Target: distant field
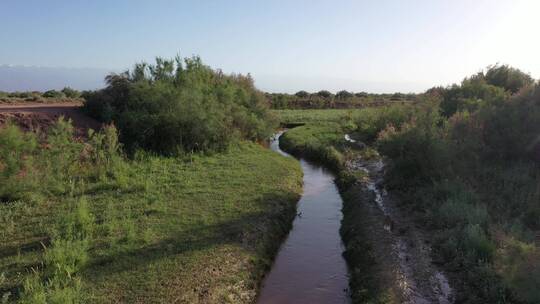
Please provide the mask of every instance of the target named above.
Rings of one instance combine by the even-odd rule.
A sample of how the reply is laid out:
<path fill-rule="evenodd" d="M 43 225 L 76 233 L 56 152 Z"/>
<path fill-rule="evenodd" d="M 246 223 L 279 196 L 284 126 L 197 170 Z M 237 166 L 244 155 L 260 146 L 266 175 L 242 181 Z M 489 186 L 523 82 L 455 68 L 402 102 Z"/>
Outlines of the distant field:
<path fill-rule="evenodd" d="M 351 117 L 363 111 L 366 111 L 366 109 L 315 109 L 311 110 L 272 110 L 272 114 L 273 113 L 278 116 L 280 123 L 310 123 L 331 122 L 335 122 L 347 117 Z"/>
<path fill-rule="evenodd" d="M 28 97 L 24 98 L 16 97 L 4 97 L 0 96 L 0 105 L 5 104 L 37 104 L 35 103 L 44 104 L 70 103 L 78 103 L 82 105 L 83 99 L 79 98 L 48 98 L 39 96 L 37 97 Z"/>

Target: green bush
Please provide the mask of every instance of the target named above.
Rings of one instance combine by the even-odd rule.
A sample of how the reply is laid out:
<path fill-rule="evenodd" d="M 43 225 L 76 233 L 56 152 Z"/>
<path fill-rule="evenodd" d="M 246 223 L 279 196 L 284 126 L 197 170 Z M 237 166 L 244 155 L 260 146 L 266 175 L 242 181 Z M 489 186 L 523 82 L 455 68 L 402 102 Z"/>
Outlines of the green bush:
<path fill-rule="evenodd" d="M 51 90 L 44 92 L 42 96 L 46 98 L 65 98 L 66 96 L 63 92 L 54 90 Z"/>
<path fill-rule="evenodd" d="M 223 150 L 236 140 L 244 139 L 251 140 L 263 140 L 270 135 L 276 122 L 268 112 L 264 97 L 254 86 L 250 76 L 228 75 L 205 66 L 198 57 L 182 59 L 166 60 L 158 58 L 155 65 L 137 64 L 133 71 L 107 77 L 108 87 L 102 90 L 85 94 L 85 109 L 91 115 L 105 122 L 114 121 L 120 132 L 120 139 L 129 151 L 135 151 L 138 147 L 166 154 L 174 154 L 181 152 Z"/>
<path fill-rule="evenodd" d="M 307 91 L 301 90 L 302 91 L 297 91 L 299 92 L 295 93 L 295 96 L 303 98 L 305 98 L 309 96 L 309 93 Z"/>
<path fill-rule="evenodd" d="M 486 82 L 492 85 L 503 88 L 508 91 L 512 93 L 516 93 L 522 88 L 533 84 L 534 80 L 531 76 L 523 72 L 518 69 L 511 67 L 507 65 L 495 65 L 489 67 L 485 75 Z"/>
<path fill-rule="evenodd" d="M 531 85 L 527 76 L 514 69 L 495 67 L 488 70 L 487 74 L 479 73 L 450 88 L 433 88 L 426 94 L 436 99 L 441 98 L 440 104 L 420 104 L 411 109 L 408 120 L 400 125 L 390 125 L 380 132 L 376 142 L 380 152 L 389 159 L 385 179 L 389 188 L 399 191 L 405 203 L 409 203 L 424 215 L 423 219 L 434 229 L 436 251 L 444 258 L 446 263 L 461 270 L 468 287 L 464 288 L 465 295 L 470 301 L 483 303 L 524 301 L 532 303 L 537 302 L 537 293 L 528 291 L 538 282 L 537 269 L 533 266 L 539 255 L 530 253 L 512 258 L 500 259 L 507 254 L 507 245 L 501 243 L 499 235 L 508 235 L 520 242 L 531 242 L 537 226 L 540 172 L 537 167 L 540 156 L 540 90 L 538 85 Z M 374 134 L 379 129 L 377 115 L 362 117 L 357 123 L 366 134 Z"/>
<path fill-rule="evenodd" d="M 493 243 L 489 239 L 484 230 L 480 225 L 476 224 L 468 224 L 464 230 L 462 239 L 463 241 L 463 250 L 469 259 L 476 261 L 486 262 L 491 261 L 495 251 L 495 247 Z"/>
<path fill-rule="evenodd" d="M 51 232 L 52 236 L 51 244 L 45 248 L 44 259 L 45 268 L 43 273 L 34 272 L 34 275 L 26 279 L 21 296 L 21 303 L 85 303 L 84 296 L 81 290 L 81 282 L 77 275 L 84 267 L 89 259 L 88 253 L 94 225 L 94 219 L 88 208 L 87 201 L 83 198 L 74 202 L 73 210 L 61 216 L 56 228 Z"/>
<path fill-rule="evenodd" d="M 21 98 L 25 99 L 28 98 L 32 98 L 34 96 L 33 92 L 25 91 L 27 92 L 14 92 L 8 93 L 8 97 L 15 98 Z"/>
<path fill-rule="evenodd" d="M 486 227 L 488 220 L 488 216 L 487 209 L 483 206 L 474 205 L 470 198 L 469 199 L 462 197 L 452 197 L 444 202 L 437 211 L 437 223 L 442 227 L 453 228 L 451 227 L 461 226 L 469 224 L 479 225 L 483 227 Z"/>
<path fill-rule="evenodd" d="M 387 127 L 390 126 L 398 127 L 411 119 L 414 108 L 408 105 L 393 105 L 391 106 L 385 106 L 380 108 L 368 109 L 364 110 L 354 117 L 355 123 L 357 127 L 356 131 L 363 141 L 370 143 L 376 140 L 379 133 Z"/>
<path fill-rule="evenodd" d="M 61 93 L 63 93 L 66 97 L 71 98 L 77 98 L 81 97 L 81 93 L 80 92 L 69 87 L 64 87 L 66 88 L 62 89 Z"/>
<path fill-rule="evenodd" d="M 332 93 L 326 90 L 321 90 L 316 93 L 317 95 L 324 98 L 328 98 L 332 96 Z"/>
<path fill-rule="evenodd" d="M 354 96 L 353 93 L 351 93 L 345 90 L 342 90 L 336 93 L 336 98 L 341 99 L 348 99 L 353 97 Z"/>
<path fill-rule="evenodd" d="M 13 124 L 9 123 L 0 129 L 0 202 L 5 201 L 13 201 L 21 198 L 26 190 L 31 187 L 34 181 L 31 174 L 33 159 L 33 155 L 37 147 L 37 140 L 35 135 L 31 133 L 25 133 Z"/>

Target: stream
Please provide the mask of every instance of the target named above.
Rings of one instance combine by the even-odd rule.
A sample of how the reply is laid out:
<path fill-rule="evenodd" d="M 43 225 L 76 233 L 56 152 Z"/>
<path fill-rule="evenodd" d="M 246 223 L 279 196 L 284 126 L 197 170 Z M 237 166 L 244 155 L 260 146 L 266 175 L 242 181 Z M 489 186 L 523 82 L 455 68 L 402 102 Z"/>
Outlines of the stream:
<path fill-rule="evenodd" d="M 293 222 L 293 226 L 287 238 L 279 250 L 272 268 L 264 281 L 258 301 L 259 304 L 278 303 L 312 304 L 323 303 L 350 303 L 350 298 L 348 292 L 348 271 L 346 263 L 342 255 L 344 248 L 339 232 L 342 216 L 342 200 L 335 184 L 333 174 L 324 168 L 300 158 L 299 160 L 303 171 L 304 192 L 298 204 L 297 216 Z M 285 156 L 291 156 L 279 148 L 279 138 L 283 132 L 279 132 L 271 141 L 270 148 L 275 151 Z"/>

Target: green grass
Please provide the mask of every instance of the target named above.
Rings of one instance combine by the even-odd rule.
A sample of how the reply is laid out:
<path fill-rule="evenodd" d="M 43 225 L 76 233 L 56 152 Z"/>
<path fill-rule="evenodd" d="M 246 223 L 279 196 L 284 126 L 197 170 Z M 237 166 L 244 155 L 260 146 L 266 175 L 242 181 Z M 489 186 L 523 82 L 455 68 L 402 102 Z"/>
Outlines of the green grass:
<path fill-rule="evenodd" d="M 273 257 L 290 227 L 301 191 L 302 174 L 297 162 L 251 143 L 242 143 L 228 152 L 209 156 L 194 155 L 185 159 L 143 155 L 139 155 L 130 161 L 123 161 L 115 177 L 95 180 L 88 179 L 64 193 L 0 204 L 0 301 L 2 295 L 9 296 L 10 301 L 16 300 L 26 281 L 27 289 L 40 284 L 35 282 L 31 285 L 34 271 L 47 273 L 50 262 L 70 258 L 62 255 L 62 244 L 58 242 L 51 244 L 50 240 L 62 220 L 73 217 L 90 222 L 87 251 L 88 259 L 77 274 L 77 281 L 58 298 L 70 298 L 69 290 L 82 294 L 78 301 L 96 303 L 170 303 L 174 302 L 189 303 L 197 302 L 214 303 L 248 303 L 253 301 L 263 274 L 269 269 Z"/>
<path fill-rule="evenodd" d="M 291 129 L 282 136 L 280 143 L 280 147 L 289 152 L 323 164 L 334 170 L 339 170 L 343 162 L 343 156 L 339 150 L 346 144 L 344 137 L 344 132 L 339 124 L 335 123 L 323 123 L 321 124 L 309 124 Z"/>

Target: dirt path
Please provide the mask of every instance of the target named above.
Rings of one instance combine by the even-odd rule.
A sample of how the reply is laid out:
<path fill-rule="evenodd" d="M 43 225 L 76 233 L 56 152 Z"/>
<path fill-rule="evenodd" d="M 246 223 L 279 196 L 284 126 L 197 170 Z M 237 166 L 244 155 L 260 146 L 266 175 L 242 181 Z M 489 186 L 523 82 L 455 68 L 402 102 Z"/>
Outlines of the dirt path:
<path fill-rule="evenodd" d="M 357 186 L 365 199 L 358 201 L 362 206 L 366 223 L 370 223 L 369 243 L 373 244 L 377 264 L 382 265 L 381 273 L 389 283 L 388 288 L 394 289 L 400 298 L 400 303 L 420 304 L 429 303 L 449 304 L 454 302 L 454 293 L 445 275 L 433 262 L 431 258 L 431 249 L 428 239 L 420 228 L 416 226 L 410 216 L 398 207 L 398 200 L 386 191 L 383 186 L 384 163 L 380 160 L 364 160 L 360 158 L 347 162 L 348 170 L 360 170 L 366 172 L 369 178 Z"/>
<path fill-rule="evenodd" d="M 61 103 L 51 104 L 35 103 L 13 104 L 0 104 L 0 126 L 10 120 L 13 121 L 23 129 L 27 131 L 45 130 L 53 124 L 61 116 L 71 119 L 77 131 L 77 135 L 85 135 L 88 129 L 92 128 L 96 130 L 101 127 L 101 123 L 85 114 L 81 110 L 82 103 L 74 102 L 70 103 Z"/>

